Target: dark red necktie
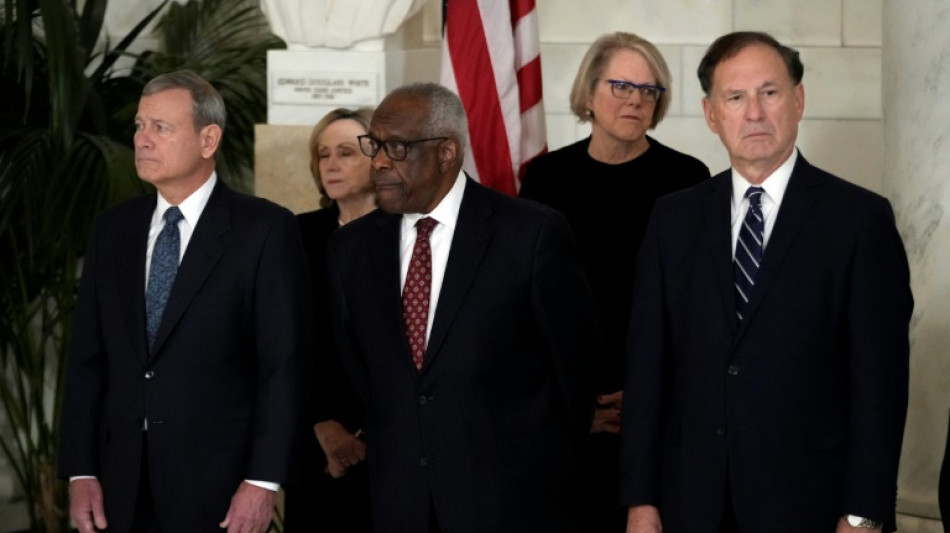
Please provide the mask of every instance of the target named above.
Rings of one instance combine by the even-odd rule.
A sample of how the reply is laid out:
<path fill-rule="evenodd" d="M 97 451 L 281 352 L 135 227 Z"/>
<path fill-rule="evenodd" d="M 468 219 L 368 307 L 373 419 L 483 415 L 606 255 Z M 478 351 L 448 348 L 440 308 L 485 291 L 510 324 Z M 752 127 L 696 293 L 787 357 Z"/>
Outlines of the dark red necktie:
<path fill-rule="evenodd" d="M 412 355 L 413 362 L 417 370 L 421 370 L 426 348 L 426 336 L 430 299 L 432 275 L 432 262 L 429 238 L 433 229 L 438 222 L 434 219 L 427 217 L 419 220 L 416 224 L 417 236 L 410 261 L 402 296 L 403 300 L 403 320 Z"/>

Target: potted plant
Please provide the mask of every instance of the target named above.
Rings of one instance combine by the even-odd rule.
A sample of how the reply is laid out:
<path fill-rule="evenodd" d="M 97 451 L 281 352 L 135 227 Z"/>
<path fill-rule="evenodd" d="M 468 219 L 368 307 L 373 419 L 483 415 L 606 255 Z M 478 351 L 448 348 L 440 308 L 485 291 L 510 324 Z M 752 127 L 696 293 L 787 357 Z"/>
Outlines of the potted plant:
<path fill-rule="evenodd" d="M 110 204 L 147 190 L 135 174 L 131 144 L 133 120 L 142 85 L 159 72 L 184 68 L 196 70 L 219 89 L 229 110 L 229 128 L 220 152 L 218 174 L 236 188 L 248 190 L 253 167 L 253 125 L 266 117 L 266 49 L 285 46 L 270 33 L 256 0 L 192 0 L 184 5 L 163 3 L 148 14 L 113 47 L 100 34 L 108 0 L 86 0 L 80 11 L 75 0 L 3 0 L 0 12 L 0 160 L 0 418 L 8 428 L 0 437 L 0 448 L 12 466 L 26 501 L 31 531 L 64 531 L 69 528 L 65 484 L 55 477 L 64 375 L 82 254 L 97 213 Z M 130 73 L 118 74 L 117 60 L 129 56 L 128 48 L 157 17 L 161 48 L 136 58 Z"/>

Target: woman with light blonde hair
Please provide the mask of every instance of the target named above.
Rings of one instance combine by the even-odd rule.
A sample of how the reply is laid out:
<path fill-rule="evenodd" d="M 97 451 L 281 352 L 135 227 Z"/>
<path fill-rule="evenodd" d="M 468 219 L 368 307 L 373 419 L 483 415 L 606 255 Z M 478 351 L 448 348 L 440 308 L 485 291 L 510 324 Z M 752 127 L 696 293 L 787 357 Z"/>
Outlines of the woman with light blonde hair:
<path fill-rule="evenodd" d="M 565 214 L 573 230 L 597 303 L 604 342 L 603 360 L 597 362 L 595 411 L 582 459 L 579 515 L 588 531 L 624 531 L 627 511 L 618 506 L 619 439 L 624 357 L 632 301 L 635 260 L 655 198 L 698 183 L 709 176 L 708 168 L 699 160 L 665 146 L 647 134 L 664 119 L 672 98 L 672 78 L 662 54 L 652 43 L 632 33 L 616 32 L 602 35 L 592 43 L 581 62 L 570 96 L 570 107 L 581 123 L 590 123 L 591 135 L 573 144 L 533 159 L 527 168 L 519 196 L 548 204 Z"/>

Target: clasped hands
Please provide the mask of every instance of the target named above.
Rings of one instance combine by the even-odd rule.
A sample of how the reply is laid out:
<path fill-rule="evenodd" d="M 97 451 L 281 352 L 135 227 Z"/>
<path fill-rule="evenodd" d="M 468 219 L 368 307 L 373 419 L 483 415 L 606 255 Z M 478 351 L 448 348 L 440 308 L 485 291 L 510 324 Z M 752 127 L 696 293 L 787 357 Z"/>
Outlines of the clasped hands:
<path fill-rule="evenodd" d="M 359 436 L 361 432 L 351 433 L 341 424 L 333 419 L 314 424 L 314 431 L 317 439 L 327 459 L 327 473 L 336 479 L 346 474 L 347 470 L 365 460 L 366 450 L 366 443 Z"/>

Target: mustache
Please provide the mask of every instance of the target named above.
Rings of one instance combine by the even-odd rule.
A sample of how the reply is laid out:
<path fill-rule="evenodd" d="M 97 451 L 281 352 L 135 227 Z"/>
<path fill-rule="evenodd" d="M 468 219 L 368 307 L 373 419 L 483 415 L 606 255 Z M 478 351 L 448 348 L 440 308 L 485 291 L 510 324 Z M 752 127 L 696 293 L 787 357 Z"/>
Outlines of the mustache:
<path fill-rule="evenodd" d="M 398 185 L 402 183 L 402 180 L 397 177 L 388 176 L 381 173 L 375 173 L 375 172 L 371 174 L 371 181 L 374 186 L 385 186 Z"/>

